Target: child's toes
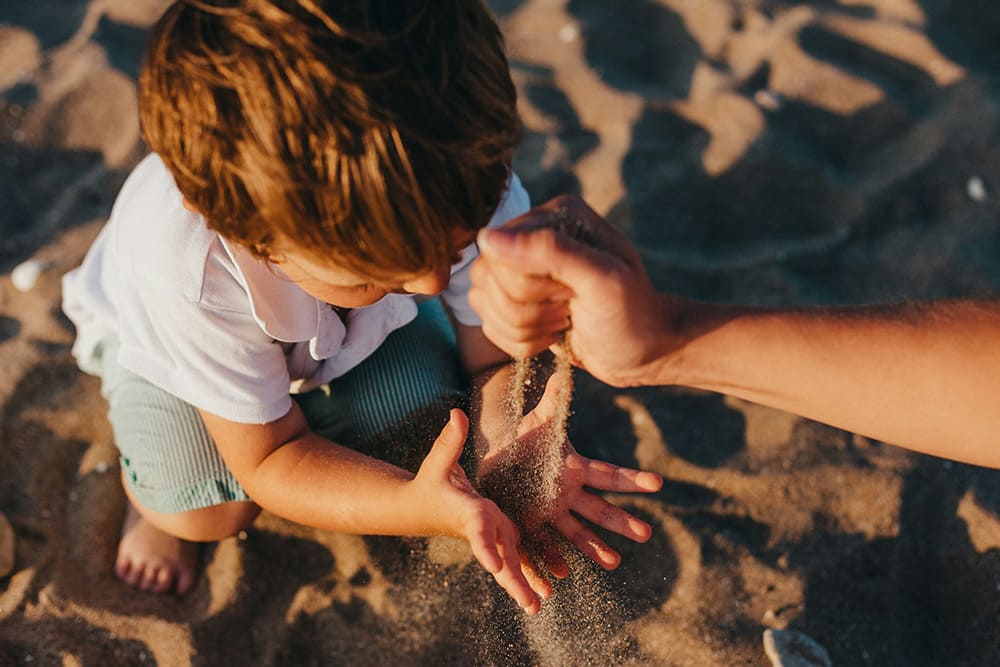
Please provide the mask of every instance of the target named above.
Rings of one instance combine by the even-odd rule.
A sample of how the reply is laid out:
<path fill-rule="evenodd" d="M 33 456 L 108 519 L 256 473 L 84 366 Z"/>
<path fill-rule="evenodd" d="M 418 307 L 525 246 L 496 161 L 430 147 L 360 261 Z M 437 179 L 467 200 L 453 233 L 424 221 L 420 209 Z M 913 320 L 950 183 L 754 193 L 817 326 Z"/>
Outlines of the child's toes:
<path fill-rule="evenodd" d="M 195 570 L 182 567 L 177 573 L 176 580 L 176 589 L 177 594 L 182 595 L 186 594 L 193 586 L 195 578 Z"/>
<path fill-rule="evenodd" d="M 171 587 L 174 580 L 174 573 L 171 568 L 162 565 L 156 569 L 155 575 L 150 584 L 149 590 L 154 593 L 166 593 Z"/>
<path fill-rule="evenodd" d="M 123 557 L 119 557 L 116 562 L 115 567 L 115 572 L 118 577 L 124 581 L 128 581 L 128 577 L 132 569 L 132 564 L 131 560 Z"/>
<path fill-rule="evenodd" d="M 137 586 L 142 590 L 148 592 L 152 591 L 156 585 L 156 581 L 160 566 L 148 563 L 143 572 L 143 576 L 139 580 Z"/>
<path fill-rule="evenodd" d="M 132 563 L 126 573 L 121 578 L 129 585 L 137 588 L 141 587 L 142 582 L 145 574 L 145 568 L 140 564 Z"/>

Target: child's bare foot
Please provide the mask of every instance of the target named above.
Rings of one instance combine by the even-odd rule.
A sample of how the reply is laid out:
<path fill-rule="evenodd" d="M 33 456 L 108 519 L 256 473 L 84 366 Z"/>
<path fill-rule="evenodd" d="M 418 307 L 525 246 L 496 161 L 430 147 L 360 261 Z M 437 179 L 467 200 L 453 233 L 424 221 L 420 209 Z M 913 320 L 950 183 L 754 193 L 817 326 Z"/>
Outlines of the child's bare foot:
<path fill-rule="evenodd" d="M 176 537 L 162 531 L 144 519 L 132 505 L 128 503 L 120 540 L 115 570 L 118 577 L 132 586 L 144 591 L 156 593 L 165 593 L 172 590 L 182 595 L 190 590 L 195 580 L 200 545 Z"/>

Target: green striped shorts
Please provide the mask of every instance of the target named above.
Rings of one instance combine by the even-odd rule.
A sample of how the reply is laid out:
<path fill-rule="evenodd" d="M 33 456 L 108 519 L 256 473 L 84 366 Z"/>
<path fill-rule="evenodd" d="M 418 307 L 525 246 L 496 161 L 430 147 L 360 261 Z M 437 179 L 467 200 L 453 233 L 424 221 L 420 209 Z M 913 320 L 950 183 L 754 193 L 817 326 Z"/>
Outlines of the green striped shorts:
<path fill-rule="evenodd" d="M 416 320 L 391 334 L 369 358 L 343 376 L 312 392 L 293 396 L 314 431 L 338 443 L 415 471 L 454 407 L 465 407 L 468 385 L 459 363 L 453 330 L 438 300 L 421 303 Z M 160 513 L 183 512 L 232 501 L 251 500 L 222 460 L 195 408 L 117 364 L 117 339 L 107 339 L 97 352 L 102 368 L 102 393 L 109 403 L 109 417 L 119 451 L 124 480 L 141 505 Z"/>

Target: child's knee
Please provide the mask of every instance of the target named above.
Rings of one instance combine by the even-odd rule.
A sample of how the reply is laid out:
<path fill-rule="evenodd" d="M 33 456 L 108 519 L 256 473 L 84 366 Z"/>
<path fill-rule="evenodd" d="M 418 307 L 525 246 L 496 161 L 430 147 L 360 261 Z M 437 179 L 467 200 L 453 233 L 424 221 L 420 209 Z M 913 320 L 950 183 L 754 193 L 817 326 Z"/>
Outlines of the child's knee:
<path fill-rule="evenodd" d="M 143 518 L 164 532 L 187 541 L 198 542 L 218 541 L 236 535 L 250 526 L 259 514 L 261 508 L 251 501 L 234 501 L 176 513 L 158 512 L 142 505 L 124 484 L 130 502 Z"/>

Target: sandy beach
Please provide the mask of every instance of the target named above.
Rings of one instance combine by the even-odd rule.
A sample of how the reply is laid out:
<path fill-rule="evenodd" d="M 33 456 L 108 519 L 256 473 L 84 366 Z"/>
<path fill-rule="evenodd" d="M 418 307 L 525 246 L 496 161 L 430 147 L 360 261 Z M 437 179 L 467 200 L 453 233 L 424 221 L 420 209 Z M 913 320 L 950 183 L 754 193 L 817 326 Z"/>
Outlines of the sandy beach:
<path fill-rule="evenodd" d="M 0 516 L 0 623 L 0 664 L 67 667 L 121 665 L 637 665 L 692 666 L 771 665 L 763 637 L 812 638 L 821 655 L 803 664 L 930 666 L 1000 665 L 1000 473 L 928 457 L 740 400 L 680 388 L 612 389 L 578 372 L 569 434 L 581 453 L 662 473 L 664 490 L 648 497 L 610 496 L 654 526 L 653 538 L 643 546 L 609 538 L 625 557 L 613 574 L 581 562 L 536 619 L 522 617 L 459 542 L 344 536 L 298 526 L 266 513 L 244 534 L 205 548 L 200 580 L 186 597 L 139 594 L 113 576 L 112 567 L 125 500 L 98 379 L 80 373 L 69 353 L 74 330 L 60 310 L 60 276 L 80 262 L 129 170 L 145 154 L 137 121 L 136 78 L 147 30 L 167 3 L 162 0 L 9 0 L 0 4 Z M 636 242 L 658 287 L 710 301 L 776 305 L 847 304 L 1000 294 L 1000 4 L 988 0 L 491 0 L 505 33 L 526 132 L 514 166 L 536 203 L 563 192 L 579 193 Z"/>

